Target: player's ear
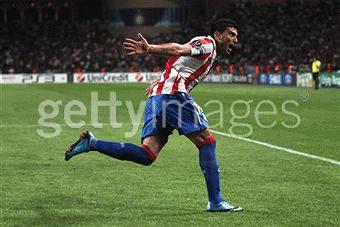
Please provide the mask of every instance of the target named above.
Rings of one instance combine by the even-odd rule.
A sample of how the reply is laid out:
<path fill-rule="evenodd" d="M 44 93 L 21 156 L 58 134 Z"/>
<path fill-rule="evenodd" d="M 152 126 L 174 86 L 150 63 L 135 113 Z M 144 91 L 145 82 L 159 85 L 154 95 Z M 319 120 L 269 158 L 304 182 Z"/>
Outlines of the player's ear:
<path fill-rule="evenodd" d="M 217 31 L 215 31 L 214 34 L 214 39 L 217 41 L 221 41 L 222 37 L 220 33 Z"/>

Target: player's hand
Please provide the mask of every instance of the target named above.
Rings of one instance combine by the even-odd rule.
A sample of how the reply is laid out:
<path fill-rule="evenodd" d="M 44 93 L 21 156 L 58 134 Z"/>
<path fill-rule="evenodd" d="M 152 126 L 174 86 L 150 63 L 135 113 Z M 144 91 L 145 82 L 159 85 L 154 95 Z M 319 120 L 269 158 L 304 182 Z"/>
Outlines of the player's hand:
<path fill-rule="evenodd" d="M 123 43 L 124 49 L 126 51 L 127 55 L 140 55 L 147 54 L 150 48 L 148 43 L 146 39 L 139 33 L 138 32 L 139 41 L 133 39 L 127 38 L 125 39 Z"/>
<path fill-rule="evenodd" d="M 147 87 L 145 91 L 145 95 L 147 95 L 151 94 L 154 87 L 155 86 L 157 85 L 160 80 L 161 79 L 157 79 L 153 81 L 152 82 L 148 87 Z"/>

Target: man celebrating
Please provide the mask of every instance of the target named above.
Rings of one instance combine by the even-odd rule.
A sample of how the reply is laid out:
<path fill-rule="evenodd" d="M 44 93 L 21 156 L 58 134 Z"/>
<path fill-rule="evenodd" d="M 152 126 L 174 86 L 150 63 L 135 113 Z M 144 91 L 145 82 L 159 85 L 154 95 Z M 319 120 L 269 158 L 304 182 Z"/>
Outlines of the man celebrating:
<path fill-rule="evenodd" d="M 234 21 L 226 19 L 221 19 L 212 24 L 210 35 L 196 37 L 186 44 L 169 43 L 156 45 L 148 43 L 142 35 L 138 34 L 139 40 L 125 39 L 123 46 L 128 55 L 137 55 L 154 54 L 171 56 L 167 61 L 166 67 L 159 80 L 150 85 L 144 116 L 144 124 L 142 132 L 141 147 L 133 144 L 98 140 L 88 131 L 82 133 L 77 141 L 69 147 L 65 154 L 65 160 L 69 160 L 74 156 L 85 152 L 96 151 L 117 159 L 130 161 L 144 165 L 150 165 L 154 162 L 162 148 L 167 142 L 174 129 L 177 129 L 180 135 L 184 135 L 199 149 L 199 163 L 205 178 L 208 194 L 208 200 L 207 211 L 213 212 L 218 211 L 232 212 L 241 211 L 242 208 L 232 205 L 223 199 L 220 190 L 220 173 L 216 156 L 216 144 L 215 139 L 208 128 L 208 122 L 202 110 L 188 93 L 207 76 L 218 54 L 229 54 L 237 42 L 237 27 Z"/>

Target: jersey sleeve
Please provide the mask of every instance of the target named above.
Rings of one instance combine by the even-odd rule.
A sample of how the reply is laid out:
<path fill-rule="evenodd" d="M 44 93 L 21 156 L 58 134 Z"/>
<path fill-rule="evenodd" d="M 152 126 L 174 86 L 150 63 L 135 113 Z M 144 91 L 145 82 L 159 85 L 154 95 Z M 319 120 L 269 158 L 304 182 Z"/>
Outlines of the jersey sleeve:
<path fill-rule="evenodd" d="M 188 43 L 191 48 L 191 56 L 194 55 L 208 54 L 213 52 L 213 45 L 212 40 L 211 40 L 208 38 L 194 38 Z"/>

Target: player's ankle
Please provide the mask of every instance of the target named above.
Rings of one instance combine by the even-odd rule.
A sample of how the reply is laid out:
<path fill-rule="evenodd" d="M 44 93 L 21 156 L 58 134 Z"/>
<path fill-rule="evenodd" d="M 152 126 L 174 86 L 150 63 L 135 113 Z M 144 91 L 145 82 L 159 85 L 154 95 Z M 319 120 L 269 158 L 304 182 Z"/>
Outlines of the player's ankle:
<path fill-rule="evenodd" d="M 95 150 L 97 140 L 95 139 L 90 139 L 90 150 Z"/>

